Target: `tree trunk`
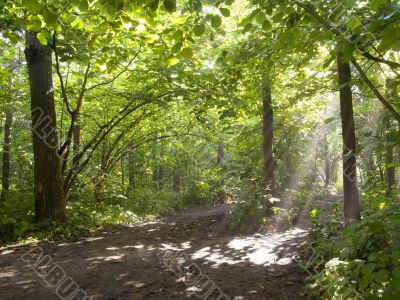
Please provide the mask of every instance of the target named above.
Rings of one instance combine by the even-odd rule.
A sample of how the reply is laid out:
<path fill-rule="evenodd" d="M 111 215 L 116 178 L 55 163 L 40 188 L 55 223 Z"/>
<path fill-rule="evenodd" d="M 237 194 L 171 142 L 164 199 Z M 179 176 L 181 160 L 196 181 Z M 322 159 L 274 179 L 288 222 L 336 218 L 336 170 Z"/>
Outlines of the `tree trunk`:
<path fill-rule="evenodd" d="M 392 194 L 393 189 L 395 185 L 395 168 L 392 164 L 394 163 L 393 154 L 393 149 L 392 145 L 388 145 L 387 143 L 386 148 L 386 178 L 388 187 L 387 190 L 387 194 L 388 196 Z"/>
<path fill-rule="evenodd" d="M 387 188 L 386 195 L 388 196 L 392 195 L 393 189 L 396 183 L 395 180 L 395 171 L 394 160 L 393 143 L 386 141 L 385 146 L 386 153 L 385 157 L 386 163 L 386 176 Z M 390 130 L 392 125 L 391 122 L 389 113 L 385 112 L 383 118 L 383 123 L 384 130 Z"/>
<path fill-rule="evenodd" d="M 5 198 L 10 186 L 10 156 L 12 137 L 12 125 L 13 113 L 12 108 L 7 109 L 4 134 L 3 154 L 2 161 L 3 159 L 2 180 L 2 188 L 1 199 L 0 199 L 2 202 Z"/>
<path fill-rule="evenodd" d="M 224 154 L 225 156 L 224 149 L 223 141 L 221 138 L 218 143 L 217 154 L 217 166 L 219 166 L 223 168 L 225 160 Z M 224 184 L 224 179 L 222 178 L 219 182 L 219 184 L 217 194 L 217 202 L 223 204 L 225 201 L 225 192 L 223 188 Z"/>
<path fill-rule="evenodd" d="M 129 151 L 128 156 L 128 181 L 127 194 L 131 194 L 130 193 L 135 190 L 136 184 L 135 167 L 135 163 L 132 151 Z M 131 147 L 131 146 L 129 143 L 129 147 Z"/>
<path fill-rule="evenodd" d="M 275 194 L 275 179 L 274 168 L 273 145 L 273 115 L 272 102 L 271 89 L 268 84 L 265 88 L 263 100 L 263 155 L 264 163 L 263 161 L 264 171 L 264 177 L 266 188 L 271 194 Z"/>
<path fill-rule="evenodd" d="M 76 158 L 80 152 L 80 125 L 79 116 L 78 118 L 74 125 L 73 130 L 73 164 L 77 163 L 76 162 Z"/>
<path fill-rule="evenodd" d="M 31 100 L 31 106 L 33 141 L 34 165 L 35 216 L 38 221 L 65 221 L 65 206 L 61 173 L 61 162 L 57 152 L 58 148 L 58 137 L 56 127 L 56 117 L 54 101 L 52 78 L 52 56 L 51 49 L 47 46 L 41 45 L 34 32 L 26 32 L 26 39 L 27 47 L 25 51 L 29 77 Z"/>
<path fill-rule="evenodd" d="M 221 139 L 218 144 L 217 155 L 217 164 L 218 166 L 222 166 L 224 163 L 224 147 L 223 142 Z"/>
<path fill-rule="evenodd" d="M 177 169 L 174 171 L 173 180 L 173 191 L 176 193 L 180 193 L 181 189 L 181 178 L 178 170 Z"/>
<path fill-rule="evenodd" d="M 343 55 L 339 51 L 337 60 L 338 68 L 338 75 L 340 90 L 340 104 L 342 127 L 343 149 L 343 178 L 344 200 L 344 214 L 346 226 L 356 220 L 360 220 L 360 204 L 357 184 L 356 161 L 356 143 L 353 110 L 351 85 L 351 71 L 349 63 L 343 61 Z"/>
<path fill-rule="evenodd" d="M 329 146 L 328 141 L 326 136 L 325 135 L 324 146 L 324 151 L 325 175 L 325 187 L 326 187 L 330 186 L 331 182 L 331 159 L 329 151 Z"/>

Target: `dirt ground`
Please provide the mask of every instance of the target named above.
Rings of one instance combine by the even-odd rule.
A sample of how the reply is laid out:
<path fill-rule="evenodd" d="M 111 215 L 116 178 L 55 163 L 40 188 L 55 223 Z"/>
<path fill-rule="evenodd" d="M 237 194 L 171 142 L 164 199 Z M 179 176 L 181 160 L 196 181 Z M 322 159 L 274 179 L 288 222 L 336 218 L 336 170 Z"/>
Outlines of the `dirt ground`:
<path fill-rule="evenodd" d="M 162 218 L 156 221 L 130 226 L 120 226 L 106 232 L 102 232 L 76 240 L 59 243 L 44 243 L 39 245 L 44 253 L 34 246 L 12 246 L 0 248 L 0 299 L 72 299 L 121 299 L 230 299 L 234 300 L 257 299 L 303 299 L 304 280 L 306 275 L 293 257 L 300 250 L 307 237 L 307 229 L 294 228 L 282 233 L 271 233 L 243 236 L 226 233 L 224 229 L 224 217 L 230 210 L 229 204 L 192 208 L 167 218 Z"/>

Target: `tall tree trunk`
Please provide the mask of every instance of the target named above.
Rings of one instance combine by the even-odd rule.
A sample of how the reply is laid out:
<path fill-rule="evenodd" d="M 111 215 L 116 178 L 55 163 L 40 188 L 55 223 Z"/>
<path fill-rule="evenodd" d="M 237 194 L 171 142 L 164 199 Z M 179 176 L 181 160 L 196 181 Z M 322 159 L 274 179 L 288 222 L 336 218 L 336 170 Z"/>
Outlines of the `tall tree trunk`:
<path fill-rule="evenodd" d="M 266 188 L 270 191 L 271 195 L 275 193 L 275 177 L 274 168 L 273 145 L 273 114 L 272 103 L 271 88 L 268 84 L 265 88 L 263 100 L 263 161 L 264 177 Z"/>
<path fill-rule="evenodd" d="M 4 134 L 3 154 L 2 161 L 3 159 L 2 180 L 2 188 L 1 199 L 0 199 L 2 202 L 5 198 L 10 186 L 10 162 L 12 135 L 12 125 L 13 113 L 12 108 L 7 109 Z"/>
<path fill-rule="evenodd" d="M 395 179 L 395 171 L 394 160 L 393 143 L 386 141 L 385 144 L 386 156 L 385 154 L 386 166 L 386 175 L 387 189 L 386 193 L 388 197 L 389 196 L 393 193 L 393 188 L 396 184 Z M 383 125 L 384 130 L 390 130 L 391 128 L 391 122 L 389 113 L 385 111 L 383 118 L 384 127 Z"/>
<path fill-rule="evenodd" d="M 100 202 L 104 200 L 104 192 L 106 180 L 108 173 L 106 166 L 107 165 L 106 156 L 107 151 L 108 147 L 108 139 L 105 139 L 102 144 L 102 148 L 100 165 L 95 181 L 94 195 L 96 202 Z"/>
<path fill-rule="evenodd" d="M 224 153 L 224 147 L 222 139 L 220 139 L 218 143 L 217 156 L 217 164 L 218 166 L 222 166 L 224 163 L 224 158 L 225 160 Z"/>
<path fill-rule="evenodd" d="M 343 149 L 343 178 L 344 200 L 344 214 L 346 226 L 356 220 L 360 220 L 360 204 L 357 184 L 356 161 L 356 155 L 355 157 L 356 147 L 355 128 L 354 123 L 352 97 L 351 84 L 351 71 L 349 63 L 343 61 L 343 54 L 339 51 L 337 60 L 338 68 L 338 75 L 340 90 L 340 104 L 342 127 Z"/>
<path fill-rule="evenodd" d="M 387 196 L 391 195 L 396 182 L 395 181 L 395 168 L 392 164 L 394 163 L 393 154 L 393 146 L 389 144 L 386 144 L 386 178 L 388 187 L 387 190 Z"/>
<path fill-rule="evenodd" d="M 181 189 L 181 179 L 178 168 L 174 170 L 173 181 L 173 191 L 176 193 L 180 193 Z"/>
<path fill-rule="evenodd" d="M 224 146 L 223 141 L 221 138 L 218 143 L 217 154 L 217 166 L 223 167 L 224 165 L 225 159 Z M 219 185 L 217 193 L 217 202 L 223 204 L 225 201 L 225 192 L 223 187 L 224 185 L 224 179 L 222 179 L 219 181 Z"/>
<path fill-rule="evenodd" d="M 120 160 L 121 176 L 121 193 L 122 195 L 125 191 L 125 174 L 124 161 L 124 157 L 122 154 Z"/>
<path fill-rule="evenodd" d="M 34 32 L 26 32 L 26 39 L 27 47 L 25 51 L 29 76 L 31 100 L 32 128 L 33 134 L 34 169 L 35 215 L 38 221 L 65 221 L 65 206 L 61 173 L 61 162 L 57 152 L 58 148 L 58 137 L 56 129 L 56 117 L 53 90 L 52 73 L 52 56 L 51 49 L 47 46 L 41 45 Z"/>
<path fill-rule="evenodd" d="M 291 176 L 292 172 L 292 168 L 291 149 L 291 143 L 290 134 L 287 130 L 285 139 L 286 141 L 286 146 L 287 148 L 284 154 L 284 159 L 286 166 L 286 171 L 284 175 L 284 180 L 283 180 L 285 188 L 290 189 L 292 188 L 292 180 Z"/>
<path fill-rule="evenodd" d="M 76 162 L 76 158 L 80 151 L 80 119 L 78 116 L 77 120 L 74 125 L 73 130 L 73 164 L 77 163 Z"/>
<path fill-rule="evenodd" d="M 133 191 L 135 190 L 136 186 L 135 166 L 134 156 L 132 152 L 133 151 L 129 151 L 128 156 L 128 181 L 127 194 L 129 194 Z M 132 148 L 131 147 L 131 144 L 129 143 L 128 147 Z"/>
<path fill-rule="evenodd" d="M 324 151 L 325 175 L 325 187 L 326 187 L 330 186 L 331 182 L 331 159 L 329 151 L 329 146 L 328 141 L 326 136 L 325 135 L 324 144 Z"/>

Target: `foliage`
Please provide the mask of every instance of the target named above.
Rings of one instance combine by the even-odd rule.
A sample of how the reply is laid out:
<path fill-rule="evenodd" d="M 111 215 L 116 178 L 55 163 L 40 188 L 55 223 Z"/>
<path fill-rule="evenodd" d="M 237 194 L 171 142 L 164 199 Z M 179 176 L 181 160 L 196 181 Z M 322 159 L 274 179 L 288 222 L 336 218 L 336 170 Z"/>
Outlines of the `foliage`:
<path fill-rule="evenodd" d="M 320 254 L 325 258 L 335 257 L 327 262 L 324 269 L 316 275 L 310 278 L 309 290 L 310 294 L 325 299 L 339 299 L 347 293 L 360 294 L 366 299 L 395 299 L 400 291 L 400 279 L 399 275 L 400 267 L 400 224 L 399 220 L 400 214 L 400 205 L 393 204 L 352 225 L 344 230 L 343 235 L 336 227 L 336 236 L 332 237 L 325 234 L 324 239 L 318 238 L 315 243 L 316 252 Z"/>
<path fill-rule="evenodd" d="M 11 110 L 15 116 L 11 128 L 11 152 L 2 146 L 3 174 L 10 153 L 9 190 L 2 188 L 0 202 L 0 239 L 7 242 L 29 237 L 48 238 L 77 236 L 105 225 L 136 222 L 146 217 L 167 214 L 184 207 L 228 201 L 236 203 L 228 226 L 231 230 L 250 232 L 269 227 L 289 228 L 299 218 L 309 214 L 313 226 L 310 234 L 312 246 L 328 263 L 319 275 L 310 278 L 311 296 L 339 298 L 349 285 L 365 297 L 392 297 L 399 285 L 398 244 L 398 226 L 397 187 L 392 178 L 397 176 L 400 136 L 397 123 L 400 119 L 399 9 L 397 1 L 335 1 L 241 0 L 209 1 L 191 0 L 135 1 L 8 0 L 0 2 L 0 137 L 5 140 L 5 117 Z M 58 139 L 57 153 L 62 164 L 61 175 L 68 219 L 65 223 L 35 223 L 34 174 L 35 159 L 32 147 L 30 89 L 24 56 L 26 31 L 30 31 L 52 54 L 53 88 Z M 345 62 L 351 63 L 354 120 L 357 148 L 356 152 L 363 220 L 343 230 L 342 202 L 343 186 L 340 164 L 343 155 L 341 117 L 338 92 L 336 58 L 342 52 Z M 272 91 L 274 168 L 277 185 L 276 196 L 266 192 L 263 177 L 263 98 L 267 84 Z"/>
<path fill-rule="evenodd" d="M 2 210 L 8 214 L 2 214 L 1 225 L 1 237 L 3 242 L 50 240 L 54 240 L 65 239 L 73 237 L 78 237 L 86 233 L 98 230 L 101 228 L 118 224 L 134 224 L 144 219 L 118 204 L 102 203 L 98 203 L 88 200 L 84 203 L 74 201 L 70 202 L 67 208 L 68 222 L 62 223 L 53 222 L 49 223 L 34 223 L 33 208 L 29 206 L 33 202 L 28 200 L 24 202 L 17 199 L 13 200 L 9 199 Z M 15 210 L 11 210 L 7 205 L 13 206 Z"/>
<path fill-rule="evenodd" d="M 236 231 L 247 232 L 253 233 L 261 229 L 262 226 L 268 225 L 269 219 L 267 216 L 271 214 L 271 208 L 275 200 L 266 190 L 262 188 L 262 184 L 260 184 L 259 179 L 252 179 L 247 181 L 243 181 L 240 187 L 240 191 L 238 195 L 237 202 L 234 207 L 233 212 L 227 225 L 229 229 Z"/>

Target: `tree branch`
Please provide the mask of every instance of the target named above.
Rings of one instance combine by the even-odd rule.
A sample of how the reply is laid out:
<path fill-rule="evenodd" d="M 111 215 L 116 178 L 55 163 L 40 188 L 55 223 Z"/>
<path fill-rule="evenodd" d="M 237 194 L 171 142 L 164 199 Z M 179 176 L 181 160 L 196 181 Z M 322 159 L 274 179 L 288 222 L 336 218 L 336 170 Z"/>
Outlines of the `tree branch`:
<path fill-rule="evenodd" d="M 379 91 L 369 79 L 358 63 L 357 63 L 355 59 L 354 58 L 350 61 L 352 61 L 352 63 L 355 67 L 363 80 L 368 86 L 378 99 L 391 113 L 400 124 L 400 115 L 393 107 L 383 96 Z"/>
<path fill-rule="evenodd" d="M 104 82 L 101 82 L 92 86 L 87 88 L 85 91 L 89 91 L 96 88 L 100 86 L 106 85 L 112 83 L 117 79 L 124 73 L 128 70 L 130 66 L 133 62 L 138 56 L 141 52 L 142 47 L 142 43 L 141 43 L 138 50 L 133 57 L 128 63 L 124 69 L 122 70 L 116 75 L 111 79 Z"/>

